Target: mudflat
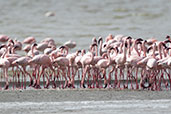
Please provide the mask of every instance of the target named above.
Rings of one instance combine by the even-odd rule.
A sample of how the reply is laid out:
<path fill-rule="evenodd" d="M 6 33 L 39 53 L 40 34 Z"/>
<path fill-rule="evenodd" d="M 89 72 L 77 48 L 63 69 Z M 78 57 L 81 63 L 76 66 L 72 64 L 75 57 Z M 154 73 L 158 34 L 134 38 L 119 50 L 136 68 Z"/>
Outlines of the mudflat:
<path fill-rule="evenodd" d="M 171 91 L 157 91 L 139 90 L 124 90 L 106 89 L 43 89 L 39 90 L 1 90 L 0 93 L 0 102 L 53 102 L 72 101 L 101 101 L 120 100 L 152 100 L 167 99 L 171 99 Z"/>

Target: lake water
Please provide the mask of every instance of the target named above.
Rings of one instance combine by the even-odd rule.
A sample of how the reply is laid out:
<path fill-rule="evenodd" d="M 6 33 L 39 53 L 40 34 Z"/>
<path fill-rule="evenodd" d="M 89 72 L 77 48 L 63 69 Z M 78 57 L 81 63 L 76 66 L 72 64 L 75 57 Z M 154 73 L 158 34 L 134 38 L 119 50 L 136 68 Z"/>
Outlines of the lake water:
<path fill-rule="evenodd" d="M 92 37 L 97 37 L 101 36 L 104 38 L 110 33 L 114 35 L 119 34 L 130 35 L 135 38 L 141 37 L 146 38 L 156 37 L 157 39 L 162 40 L 166 35 L 170 35 L 171 31 L 171 25 L 170 21 L 171 17 L 171 0 L 147 0 L 143 1 L 133 0 L 102 0 L 104 1 L 96 0 L 58 0 L 1 0 L 0 3 L 0 24 L 1 28 L 0 30 L 0 34 L 5 34 L 22 41 L 24 37 L 33 36 L 39 41 L 46 37 L 50 37 L 54 38 L 57 44 L 63 44 L 65 41 L 70 40 L 76 41 L 77 47 L 73 50 L 79 49 L 88 48 L 91 41 Z M 54 12 L 56 16 L 46 17 L 45 15 L 48 11 Z"/>
<path fill-rule="evenodd" d="M 42 113 L 47 114 L 57 113 L 64 114 L 76 114 L 74 113 L 83 114 L 88 114 L 86 113 L 93 114 L 102 114 L 106 113 L 111 114 L 130 114 L 134 113 L 139 114 L 162 114 L 160 113 L 166 114 L 170 113 L 171 109 L 171 100 L 117 100 L 113 101 L 78 101 L 72 102 L 74 101 L 56 102 L 14 102 L 0 103 L 0 109 L 2 114 L 10 113 L 17 114 L 30 114 L 34 113 L 38 114 Z"/>

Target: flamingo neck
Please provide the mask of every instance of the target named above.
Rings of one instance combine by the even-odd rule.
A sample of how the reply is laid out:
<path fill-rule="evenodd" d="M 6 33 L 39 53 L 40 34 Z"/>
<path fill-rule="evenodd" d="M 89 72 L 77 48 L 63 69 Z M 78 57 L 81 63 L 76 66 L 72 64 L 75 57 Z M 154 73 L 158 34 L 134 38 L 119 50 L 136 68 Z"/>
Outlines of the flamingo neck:
<path fill-rule="evenodd" d="M 131 44 L 129 43 L 131 43 L 129 39 L 128 46 L 128 57 L 132 56 L 131 55 Z"/>
<path fill-rule="evenodd" d="M 98 49 L 97 45 L 95 49 L 96 53 L 96 56 L 98 56 Z"/>
<path fill-rule="evenodd" d="M 147 51 L 145 46 L 145 42 L 143 42 L 142 47 L 144 53 L 144 57 L 146 57 L 146 51 Z"/>
<path fill-rule="evenodd" d="M 136 43 L 135 41 L 134 48 L 137 53 L 139 57 L 140 55 L 140 51 L 139 53 L 138 48 Z"/>
<path fill-rule="evenodd" d="M 6 46 L 6 49 L 2 55 L 1 58 L 4 58 L 8 52 L 9 50 Z"/>
<path fill-rule="evenodd" d="M 99 51 L 101 57 L 102 55 L 102 46 L 103 40 L 100 41 L 100 46 Z"/>
<path fill-rule="evenodd" d="M 90 63 L 93 61 L 94 55 L 92 51 L 91 54 Z"/>
<path fill-rule="evenodd" d="M 127 50 L 124 44 L 123 55 L 124 55 L 124 59 L 126 59 L 126 50 Z"/>
<path fill-rule="evenodd" d="M 107 66 L 109 66 L 111 63 L 110 51 L 107 52 L 108 60 Z"/>
<path fill-rule="evenodd" d="M 34 57 L 35 56 L 34 51 L 34 45 L 31 49 L 32 57 Z"/>
<path fill-rule="evenodd" d="M 160 59 L 162 59 L 161 48 L 161 43 L 159 43 L 158 48 Z"/>
<path fill-rule="evenodd" d="M 153 58 L 157 57 L 155 55 L 155 50 L 156 52 L 155 46 L 153 46 Z"/>
<path fill-rule="evenodd" d="M 15 55 L 15 48 L 13 47 L 11 51 L 13 55 L 14 53 Z"/>

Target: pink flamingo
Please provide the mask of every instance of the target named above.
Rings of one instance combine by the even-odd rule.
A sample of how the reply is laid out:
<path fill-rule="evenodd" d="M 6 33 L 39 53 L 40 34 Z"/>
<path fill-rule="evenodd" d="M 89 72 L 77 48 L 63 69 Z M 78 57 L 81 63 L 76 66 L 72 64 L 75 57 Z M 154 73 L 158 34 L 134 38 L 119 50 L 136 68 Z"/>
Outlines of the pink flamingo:
<path fill-rule="evenodd" d="M 7 42 L 9 40 L 9 36 L 5 35 L 0 35 L 0 42 Z"/>
<path fill-rule="evenodd" d="M 24 56 L 17 59 L 16 60 L 12 62 L 13 65 L 17 64 L 16 65 L 20 65 L 23 68 L 23 71 L 24 71 L 24 75 L 27 74 L 30 77 L 30 83 L 29 86 L 32 86 L 33 83 L 33 80 L 32 77 L 30 73 L 26 71 L 26 68 L 28 65 L 31 65 L 31 64 L 29 64 L 29 62 L 27 62 L 31 60 L 31 57 L 28 56 Z M 26 80 L 25 80 L 25 85 L 26 85 Z M 26 77 L 24 76 L 24 77 Z M 26 79 L 26 78 L 25 78 Z"/>
<path fill-rule="evenodd" d="M 65 46 L 66 46 L 71 49 L 76 47 L 76 42 L 74 42 L 70 40 L 70 41 L 65 42 L 64 45 Z"/>
<path fill-rule="evenodd" d="M 105 87 L 103 88 L 106 88 L 108 83 L 110 82 L 107 82 L 106 74 L 106 70 L 109 66 L 111 64 L 110 51 L 112 48 L 111 49 L 107 51 L 108 52 L 103 54 L 103 59 L 99 60 L 96 65 L 96 67 L 100 69 L 101 70 L 103 70 L 104 83 Z M 105 59 L 105 56 L 107 56 L 107 59 Z"/>
<path fill-rule="evenodd" d="M 120 82 L 122 75 L 124 79 L 124 76 L 123 71 L 125 67 L 126 58 L 127 48 L 126 50 L 127 45 L 126 40 L 122 43 L 123 46 L 123 52 L 118 54 L 117 55 L 115 59 L 116 65 L 116 67 L 120 69 L 120 79 L 118 85 L 120 89 Z M 122 49 L 122 48 L 120 49 L 121 51 Z"/>
<path fill-rule="evenodd" d="M 62 70 L 62 75 L 65 78 L 65 85 L 64 86 L 65 89 L 67 87 L 68 81 L 66 76 L 66 71 L 67 70 L 66 67 L 69 68 L 69 60 L 66 57 L 63 57 L 61 56 L 61 57 L 57 57 L 56 59 L 53 60 L 53 65 L 60 68 L 59 69 L 61 69 Z M 71 83 L 69 79 L 69 84 Z M 70 79 L 70 78 L 69 78 Z"/>
<path fill-rule="evenodd" d="M 83 76 L 81 82 L 81 87 L 85 88 L 84 82 L 88 68 L 90 68 L 90 64 L 91 64 L 94 58 L 94 53 L 93 55 L 92 48 L 95 46 L 97 46 L 97 44 L 92 44 L 90 47 L 90 51 L 84 55 L 83 56 L 81 59 L 81 62 L 83 70 Z"/>
<path fill-rule="evenodd" d="M 42 74 L 44 74 L 44 70 L 47 68 L 50 68 L 54 74 L 55 76 L 55 72 L 52 66 L 51 60 L 49 56 L 44 54 L 35 55 L 34 57 L 34 53 L 31 54 L 33 54 L 33 58 L 27 62 L 30 64 L 33 63 L 33 64 L 40 65 L 42 68 L 42 70 L 38 76 L 36 83 L 36 88 L 38 89 L 42 88 L 40 86 L 40 79 Z M 48 88 L 49 84 L 49 80 L 47 74 L 46 76 L 47 80 L 46 83 L 46 87 L 44 88 Z M 33 50 L 32 51 L 33 53 Z"/>
<path fill-rule="evenodd" d="M 26 37 L 28 38 L 24 39 L 23 43 L 26 44 L 31 44 L 36 42 L 35 38 L 33 37 Z"/>
<path fill-rule="evenodd" d="M 8 51 L 7 49 L 0 58 L 0 68 L 1 68 L 4 70 L 4 74 L 6 79 L 6 83 L 4 88 L 5 90 L 8 89 L 9 85 L 8 80 L 8 69 L 10 66 L 10 64 L 9 59 L 8 61 L 6 57 L 5 59 L 5 55 Z M 0 46 L 1 49 L 3 47 L 1 46 Z"/>

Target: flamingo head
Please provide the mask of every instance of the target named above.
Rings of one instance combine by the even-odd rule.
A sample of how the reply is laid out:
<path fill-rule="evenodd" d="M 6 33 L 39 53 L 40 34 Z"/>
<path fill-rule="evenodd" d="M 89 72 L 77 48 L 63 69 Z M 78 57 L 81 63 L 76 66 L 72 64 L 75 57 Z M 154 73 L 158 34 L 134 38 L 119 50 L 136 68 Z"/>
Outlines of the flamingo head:
<path fill-rule="evenodd" d="M 130 36 L 129 36 L 125 39 L 130 39 L 131 41 L 132 37 Z"/>
<path fill-rule="evenodd" d="M 153 47 L 151 46 L 147 49 L 147 53 L 149 53 L 152 48 L 153 50 Z"/>
<path fill-rule="evenodd" d="M 0 49 L 8 46 L 4 44 L 3 43 L 0 47 Z"/>
<path fill-rule="evenodd" d="M 167 34 L 166 39 L 170 39 L 170 36 L 168 35 Z"/>
<path fill-rule="evenodd" d="M 65 47 L 66 46 L 63 46 L 59 47 L 59 49 L 64 49 Z"/>
<path fill-rule="evenodd" d="M 135 40 L 137 41 L 143 41 L 143 39 L 142 38 L 138 38 L 138 39 Z"/>
<path fill-rule="evenodd" d="M 16 45 L 15 44 L 14 49 L 20 48 L 18 45 Z"/>
<path fill-rule="evenodd" d="M 31 46 L 36 47 L 37 45 L 37 43 L 35 43 Z"/>
<path fill-rule="evenodd" d="M 143 43 L 139 41 L 138 43 L 137 41 L 137 44 L 141 44 Z"/>
<path fill-rule="evenodd" d="M 98 40 L 98 43 L 99 45 L 102 40 L 103 42 L 103 38 L 100 36 Z"/>
<path fill-rule="evenodd" d="M 81 50 L 77 50 L 78 53 L 81 53 Z"/>
<path fill-rule="evenodd" d="M 93 43 L 97 43 L 96 37 L 93 37 L 92 41 Z"/>
<path fill-rule="evenodd" d="M 97 46 L 97 45 L 98 44 L 94 43 L 91 45 L 92 47 Z"/>
<path fill-rule="evenodd" d="M 171 41 L 169 40 L 165 40 L 164 43 L 171 43 Z"/>
<path fill-rule="evenodd" d="M 9 45 L 11 42 L 13 46 L 15 44 L 13 40 L 11 39 L 9 39 L 8 41 Z"/>

